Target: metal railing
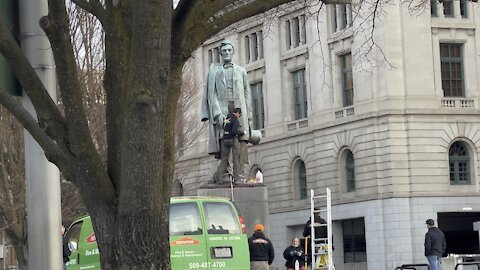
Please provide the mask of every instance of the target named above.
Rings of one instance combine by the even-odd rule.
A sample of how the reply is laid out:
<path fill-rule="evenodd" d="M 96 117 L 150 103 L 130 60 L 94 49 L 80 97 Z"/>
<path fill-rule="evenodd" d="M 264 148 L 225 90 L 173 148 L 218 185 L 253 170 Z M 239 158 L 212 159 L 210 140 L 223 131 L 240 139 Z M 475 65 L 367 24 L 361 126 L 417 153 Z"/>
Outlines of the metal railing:
<path fill-rule="evenodd" d="M 395 268 L 395 270 L 402 270 L 406 269 L 413 270 L 417 270 L 417 267 L 426 267 L 427 270 L 430 270 L 430 268 L 428 264 L 406 264 Z"/>

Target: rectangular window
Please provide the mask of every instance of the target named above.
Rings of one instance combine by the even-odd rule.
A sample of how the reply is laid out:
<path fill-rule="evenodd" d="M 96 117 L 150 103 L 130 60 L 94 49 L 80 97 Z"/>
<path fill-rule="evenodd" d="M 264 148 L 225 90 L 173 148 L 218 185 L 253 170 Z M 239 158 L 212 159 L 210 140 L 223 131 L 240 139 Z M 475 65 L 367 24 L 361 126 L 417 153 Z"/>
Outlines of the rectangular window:
<path fill-rule="evenodd" d="M 294 97 L 294 102 L 295 120 L 302 119 L 307 117 L 307 109 L 308 105 L 307 100 L 306 83 L 305 76 L 305 69 L 300 69 L 292 73 Z"/>
<path fill-rule="evenodd" d="M 249 63 L 251 59 L 250 56 L 250 39 L 249 35 L 247 35 L 244 37 L 245 43 L 245 59 L 246 63 Z"/>
<path fill-rule="evenodd" d="M 298 18 L 300 18 L 300 22 L 301 38 L 300 37 L 301 41 L 302 44 L 306 44 L 306 19 L 305 15 L 302 15 Z"/>
<path fill-rule="evenodd" d="M 364 218 L 358 218 L 354 219 L 342 220 L 343 241 L 344 247 L 344 263 L 361 262 L 366 262 L 367 260 L 366 242 L 365 235 L 365 227 Z"/>
<path fill-rule="evenodd" d="M 292 19 L 293 35 L 293 45 L 294 47 L 298 47 L 300 44 L 300 26 L 298 17 L 296 17 Z"/>
<path fill-rule="evenodd" d="M 256 61 L 263 58 L 263 36 L 262 31 L 258 31 L 245 36 L 244 38 L 245 48 L 245 59 L 246 63 L 248 63 Z"/>
<path fill-rule="evenodd" d="M 468 17 L 467 8 L 468 1 L 466 0 L 460 0 L 460 11 L 462 18 L 466 18 Z"/>
<path fill-rule="evenodd" d="M 264 32 L 261 31 L 257 32 L 258 44 L 258 51 L 259 59 L 263 59 L 264 55 L 263 50 L 263 33 Z"/>
<path fill-rule="evenodd" d="M 209 66 L 213 63 L 220 63 L 220 58 L 221 60 L 219 48 L 217 47 L 216 47 L 209 50 L 208 51 L 208 56 Z"/>
<path fill-rule="evenodd" d="M 250 85 L 251 91 L 252 100 L 253 118 L 253 129 L 258 130 L 263 129 L 264 127 L 264 102 L 263 97 L 262 82 L 258 82 Z"/>
<path fill-rule="evenodd" d="M 443 4 L 443 10 L 445 17 L 453 17 L 454 15 L 454 5 L 453 7 L 454 2 L 452 1 L 444 1 Z"/>
<path fill-rule="evenodd" d="M 286 39 L 286 48 L 288 49 L 297 47 L 303 44 L 306 44 L 307 36 L 306 38 L 305 19 L 305 15 L 302 15 L 295 17 L 286 21 L 285 23 Z"/>
<path fill-rule="evenodd" d="M 332 29 L 332 33 L 336 32 L 337 30 L 337 19 L 336 6 L 337 5 L 333 4 L 331 6 L 331 17 Z"/>
<path fill-rule="evenodd" d="M 216 48 L 214 48 L 213 51 L 214 58 L 212 59 L 214 59 L 214 63 L 220 63 L 220 52 L 218 47 Z"/>
<path fill-rule="evenodd" d="M 347 6 L 344 4 L 340 4 L 342 5 L 338 5 L 338 6 L 340 9 L 341 14 L 340 21 L 340 29 L 345 29 L 347 26 Z"/>
<path fill-rule="evenodd" d="M 439 0 L 432 0 L 430 1 L 431 15 L 433 17 L 437 17 L 437 1 Z"/>
<path fill-rule="evenodd" d="M 331 7 L 331 13 L 332 29 L 332 33 L 346 28 L 352 25 L 352 9 L 351 5 L 341 4 L 333 4 Z M 349 21 L 349 17 L 350 15 L 350 19 Z"/>
<path fill-rule="evenodd" d="M 341 69 L 342 75 L 341 73 L 342 87 L 343 107 L 349 106 L 353 105 L 354 91 L 353 79 L 352 68 L 352 58 L 351 53 L 348 53 L 340 56 Z"/>
<path fill-rule="evenodd" d="M 350 4 L 348 5 L 347 6 L 347 11 L 349 15 L 350 20 L 349 21 L 348 25 L 349 27 L 353 25 L 353 18 L 352 5 Z"/>
<path fill-rule="evenodd" d="M 258 40 L 257 35 L 258 34 L 255 33 L 251 34 L 251 38 L 252 46 L 251 45 L 252 53 L 252 61 L 254 61 L 258 60 L 259 55 L 258 50 L 259 50 L 258 45 Z"/>
<path fill-rule="evenodd" d="M 213 55 L 212 50 L 208 50 L 208 55 L 209 67 L 213 62 Z"/>
<path fill-rule="evenodd" d="M 290 20 L 287 20 L 285 24 L 286 40 L 286 48 L 289 49 L 292 47 L 292 43 L 291 30 L 291 24 Z"/>
<path fill-rule="evenodd" d="M 442 88 L 444 93 L 444 97 L 464 97 L 463 61 L 462 44 L 440 44 L 441 77 L 442 79 Z"/>

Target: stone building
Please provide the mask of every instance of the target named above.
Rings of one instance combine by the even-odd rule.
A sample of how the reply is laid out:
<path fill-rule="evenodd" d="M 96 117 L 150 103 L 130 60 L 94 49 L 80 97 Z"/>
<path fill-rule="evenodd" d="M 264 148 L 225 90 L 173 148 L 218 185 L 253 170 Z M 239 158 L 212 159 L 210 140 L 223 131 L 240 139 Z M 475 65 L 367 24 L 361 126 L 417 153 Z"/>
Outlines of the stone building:
<path fill-rule="evenodd" d="M 423 243 L 426 231 L 425 220 L 432 217 L 447 236 L 448 253 L 465 254 L 480 253 L 478 240 L 472 222 L 480 220 L 479 174 L 480 120 L 479 114 L 480 78 L 480 18 L 476 4 L 464 0 L 432 4 L 413 8 L 396 0 L 387 5 L 382 5 L 375 18 L 375 28 L 372 35 L 372 6 L 338 5 L 286 6 L 238 23 L 207 42 L 197 50 L 192 68 L 199 85 L 203 84 L 210 63 L 219 61 L 218 44 L 226 37 L 236 43 L 234 61 L 246 67 L 250 81 L 254 128 L 262 130 L 264 137 L 261 144 L 249 147 L 250 164 L 246 171 L 252 178 L 258 169 L 262 169 L 269 196 L 270 225 L 269 233 L 276 250 L 275 266 L 281 268 L 284 264 L 282 253 L 294 236 L 300 236 L 309 215 L 308 189 L 323 193 L 328 186 L 332 191 L 333 236 L 335 245 L 334 258 L 336 269 L 364 269 L 379 270 L 392 269 L 404 263 L 425 263 Z M 209 180 L 219 162 L 206 154 L 206 131 L 179 159 L 177 175 L 186 195 L 196 194 L 196 187 Z"/>

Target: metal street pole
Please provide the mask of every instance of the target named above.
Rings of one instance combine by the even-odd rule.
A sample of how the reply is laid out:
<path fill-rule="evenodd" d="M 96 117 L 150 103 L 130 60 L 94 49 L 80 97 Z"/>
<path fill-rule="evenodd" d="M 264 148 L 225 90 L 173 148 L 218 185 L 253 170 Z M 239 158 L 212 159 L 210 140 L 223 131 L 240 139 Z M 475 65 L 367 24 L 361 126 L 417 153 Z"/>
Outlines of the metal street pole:
<path fill-rule="evenodd" d="M 39 270 L 59 270 L 63 269 L 61 234 L 60 180 L 58 168 L 53 164 L 47 161 L 44 152 L 29 133 L 25 131 L 25 158 L 27 189 L 27 199 L 29 268 Z M 48 14 L 48 7 L 47 0 L 19 0 L 20 42 L 23 51 L 53 99 L 56 100 L 56 80 L 55 67 L 50 43 L 44 32 L 39 25 L 40 18 Z M 23 93 L 23 105 L 36 119 L 36 113 L 27 95 Z"/>

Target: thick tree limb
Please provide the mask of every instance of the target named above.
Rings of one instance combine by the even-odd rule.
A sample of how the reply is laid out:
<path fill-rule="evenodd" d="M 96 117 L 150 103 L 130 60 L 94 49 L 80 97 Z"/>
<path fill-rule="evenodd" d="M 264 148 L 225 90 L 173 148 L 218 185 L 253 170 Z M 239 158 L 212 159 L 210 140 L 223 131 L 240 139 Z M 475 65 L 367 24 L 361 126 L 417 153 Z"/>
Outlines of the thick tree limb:
<path fill-rule="evenodd" d="M 43 148 L 48 159 L 53 162 L 58 162 L 66 159 L 66 154 L 57 143 L 50 138 L 38 124 L 38 123 L 26 109 L 5 90 L 0 88 L 0 103 L 15 117 L 40 145 Z"/>
<path fill-rule="evenodd" d="M 88 2 L 85 0 L 72 0 L 73 4 L 74 3 L 86 11 L 92 14 L 93 14 L 103 25 L 105 20 L 106 12 L 102 4 L 99 0 L 89 0 Z"/>
<path fill-rule="evenodd" d="M 31 100 L 39 119 L 48 124 L 46 131 L 46 133 L 54 139 L 58 144 L 62 144 L 66 143 L 66 130 L 65 121 L 57 106 L 51 98 L 48 92 L 39 78 L 31 65 L 24 55 L 11 33 L 9 29 L 0 18 L 0 53 L 3 54 L 15 74 L 21 85 Z"/>
<path fill-rule="evenodd" d="M 95 152 L 94 145 L 89 132 L 85 110 L 83 104 L 82 92 L 80 83 L 78 79 L 77 67 L 70 36 L 68 17 L 66 12 L 65 1 L 61 0 L 49 0 L 49 15 L 40 19 L 40 25 L 44 30 L 50 40 L 57 69 L 58 81 L 61 91 L 62 100 L 65 106 L 65 114 L 70 144 L 70 150 L 77 156 L 92 154 L 91 150 Z"/>
<path fill-rule="evenodd" d="M 281 5 L 293 1 L 291 0 L 248 1 L 236 1 L 232 0 L 226 1 L 207 1 L 209 0 L 190 2 L 192 1 L 184 0 L 179 4 L 178 12 L 175 13 L 175 20 L 173 24 L 173 44 L 181 44 L 178 46 L 173 46 L 172 56 L 178 58 L 180 62 L 184 62 L 190 57 L 192 52 L 197 48 L 205 41 L 233 23 L 266 11 Z M 188 14 L 179 14 L 182 10 Z"/>
<path fill-rule="evenodd" d="M 78 78 L 78 69 L 73 50 L 70 34 L 70 28 L 68 17 L 64 0 L 49 0 L 49 15 L 44 17 L 40 21 L 40 25 L 47 35 L 51 43 L 54 57 L 57 68 L 58 81 L 61 91 L 62 100 L 65 106 L 65 115 L 69 141 L 69 150 L 75 157 L 75 161 L 65 165 L 62 171 L 72 181 L 83 191 L 88 190 L 88 193 L 103 197 L 106 207 L 110 208 L 116 204 L 117 194 L 114 186 L 102 163 L 100 156 L 93 142 L 88 125 L 80 82 Z M 87 195 L 82 194 L 82 197 Z"/>
<path fill-rule="evenodd" d="M 237 4 L 241 5 L 240 1 L 241 3 L 246 1 L 232 0 L 215 1 L 209 0 L 192 1 L 190 0 L 181 0 L 178 4 L 175 10 L 173 20 L 176 23 L 182 23 L 186 18 L 190 16 L 190 11 L 197 12 L 201 12 L 203 17 L 207 19 L 213 16 L 222 10 L 226 9 L 227 7 L 231 7 L 237 3 Z"/>

